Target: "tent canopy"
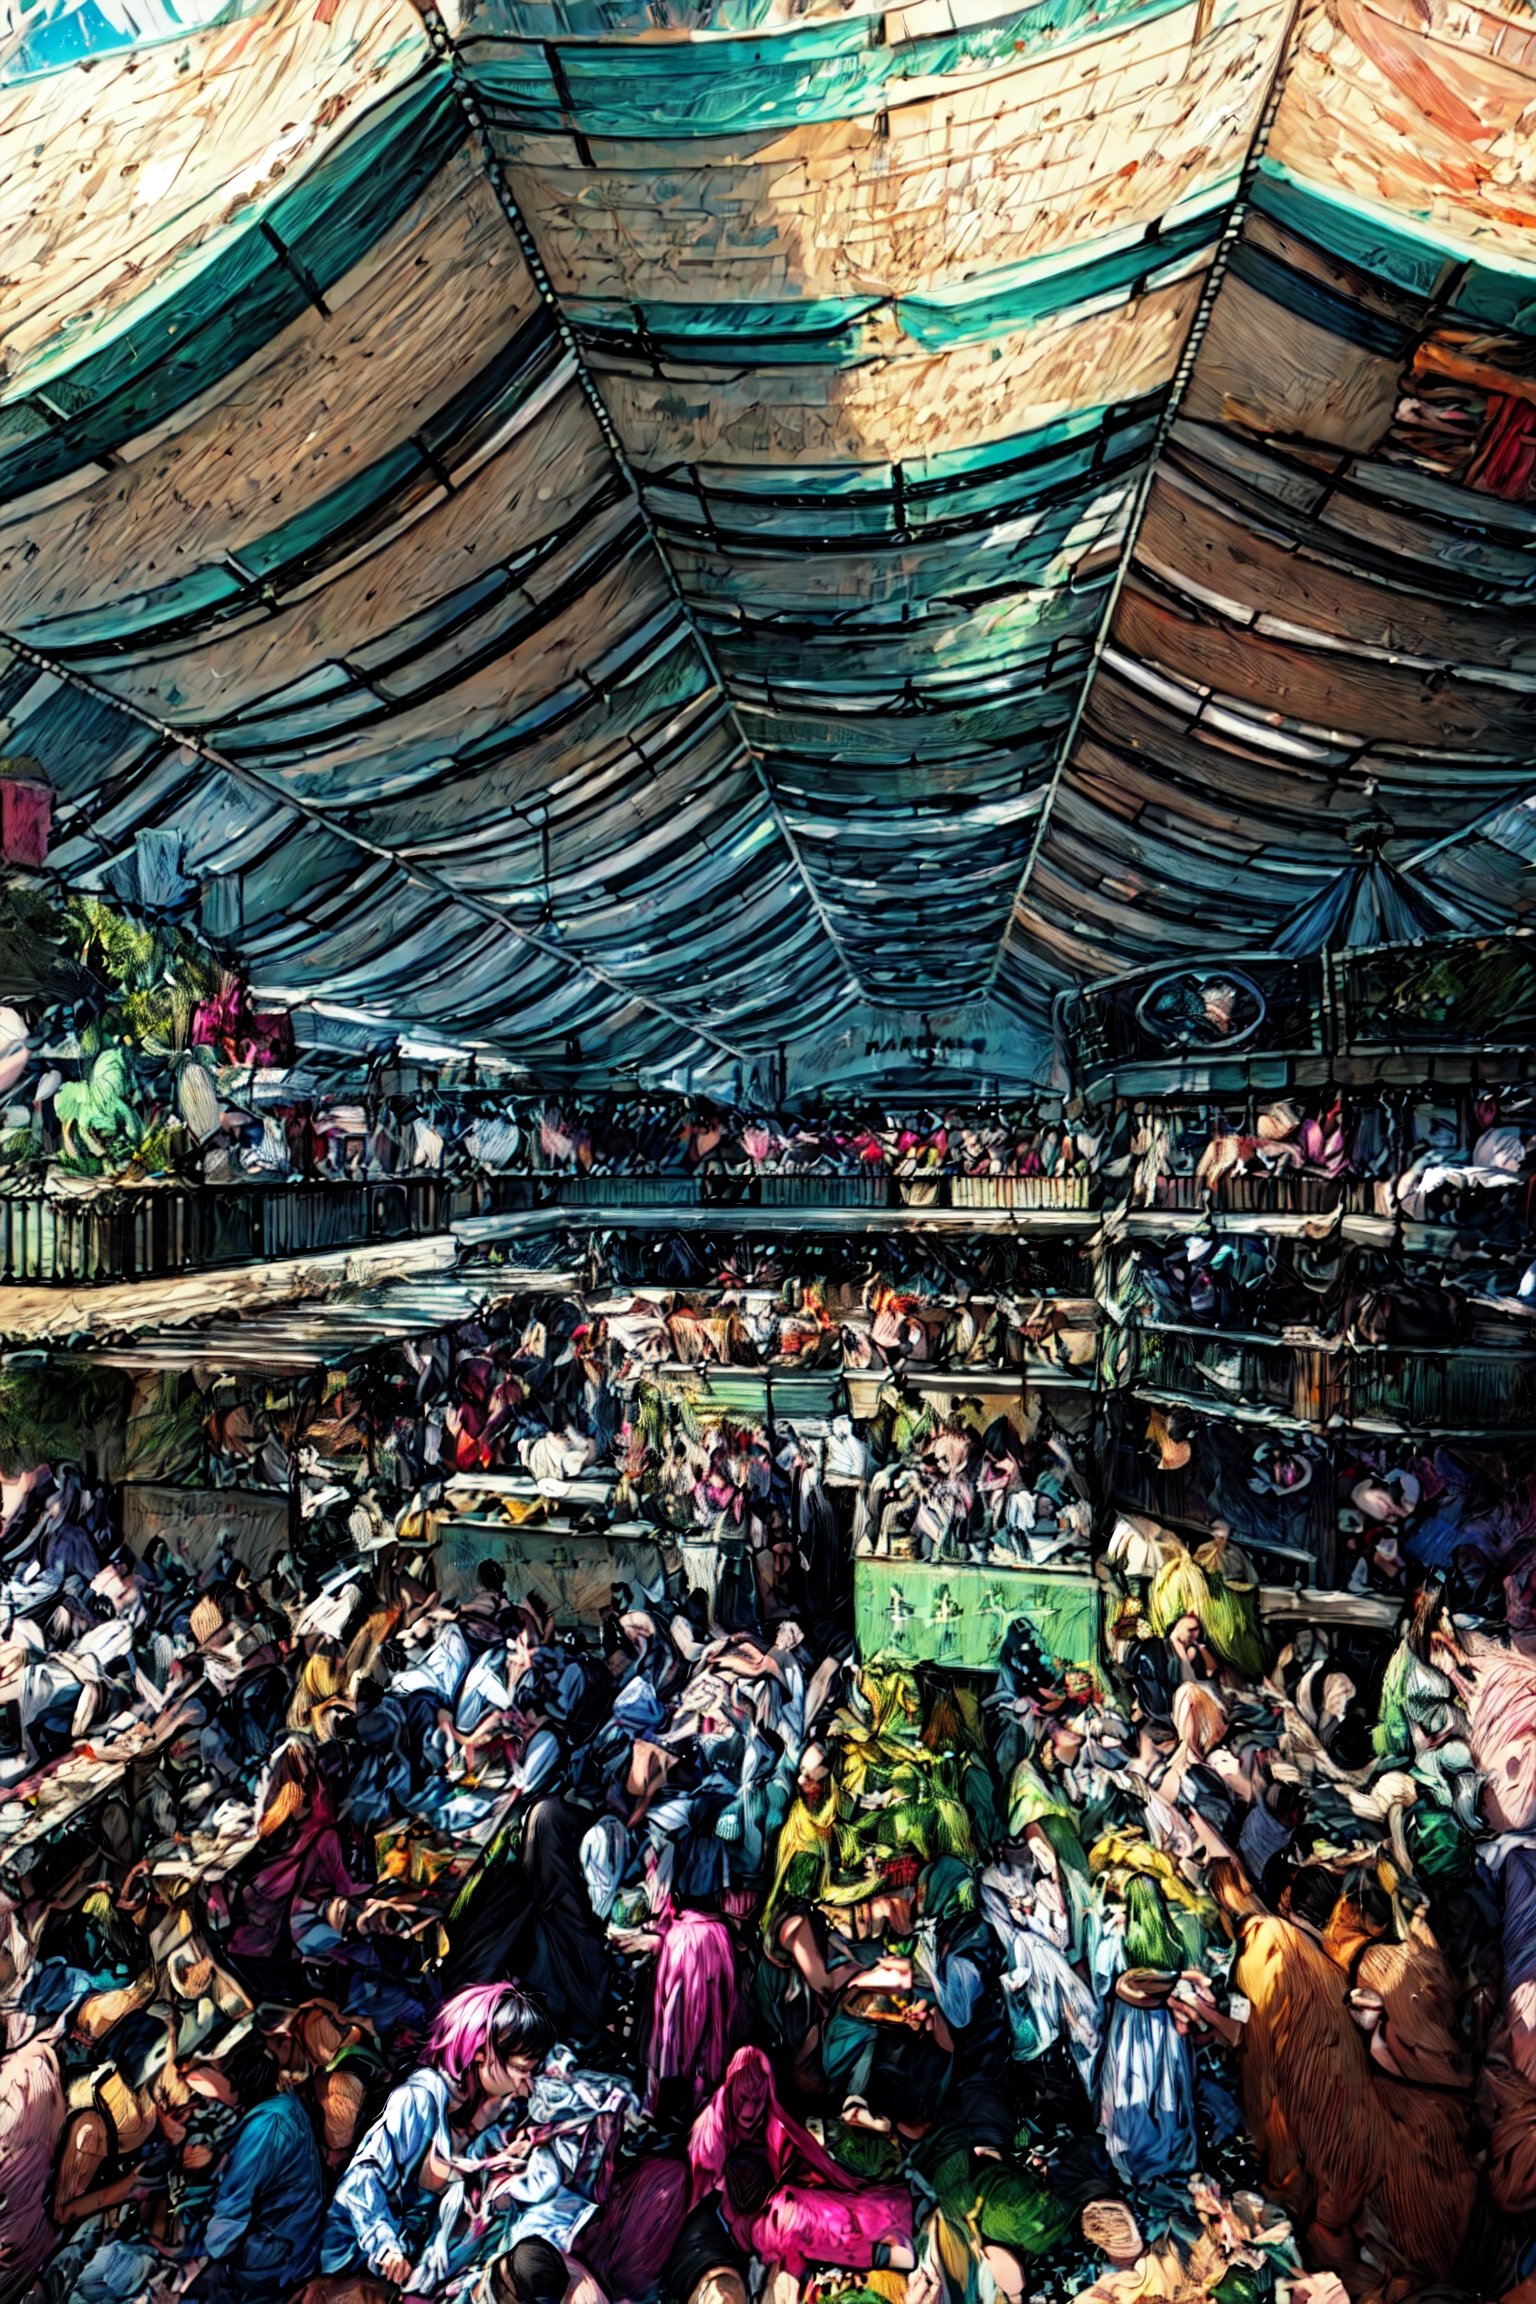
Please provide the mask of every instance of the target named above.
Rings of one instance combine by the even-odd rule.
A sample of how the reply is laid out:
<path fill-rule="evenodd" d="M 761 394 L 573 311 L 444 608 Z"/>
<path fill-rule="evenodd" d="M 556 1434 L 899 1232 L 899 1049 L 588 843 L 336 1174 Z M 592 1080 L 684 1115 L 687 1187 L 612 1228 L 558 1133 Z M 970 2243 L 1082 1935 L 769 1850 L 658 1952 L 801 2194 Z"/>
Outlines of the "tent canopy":
<path fill-rule="evenodd" d="M 1053 992 L 1085 977 L 1221 943 L 1256 949 L 1337 883 L 1361 814 L 1379 810 L 1425 914 L 1472 926 L 1523 916 L 1530 903 L 1536 523 L 1536 160 L 1523 133 L 1536 82 L 1495 9 L 1444 1 L 1030 0 L 1027 6 L 872 6 L 868 0 L 410 0 L 22 1 L 0 59 L 0 751 L 34 758 L 56 790 L 54 864 L 81 885 L 120 886 L 128 868 L 188 887 L 266 992 L 579 1073 L 748 1077 L 784 1046 L 884 1045 L 878 1021 L 956 1014 L 987 1078 L 1038 1070 Z"/>

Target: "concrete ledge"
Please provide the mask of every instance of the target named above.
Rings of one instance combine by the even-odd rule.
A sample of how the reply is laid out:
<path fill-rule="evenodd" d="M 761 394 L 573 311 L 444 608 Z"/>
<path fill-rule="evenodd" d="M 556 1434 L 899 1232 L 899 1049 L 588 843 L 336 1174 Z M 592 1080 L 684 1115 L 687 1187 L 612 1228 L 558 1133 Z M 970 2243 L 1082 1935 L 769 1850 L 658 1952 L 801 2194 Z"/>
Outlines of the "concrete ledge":
<path fill-rule="evenodd" d="M 60 1343 L 77 1338 L 105 1340 L 251 1309 L 332 1296 L 356 1288 L 451 1272 L 459 1256 L 459 1243 L 451 1232 L 423 1238 L 356 1247 L 259 1264 L 225 1266 L 168 1278 L 105 1285 L 0 1287 L 0 1344 L 11 1347 Z"/>

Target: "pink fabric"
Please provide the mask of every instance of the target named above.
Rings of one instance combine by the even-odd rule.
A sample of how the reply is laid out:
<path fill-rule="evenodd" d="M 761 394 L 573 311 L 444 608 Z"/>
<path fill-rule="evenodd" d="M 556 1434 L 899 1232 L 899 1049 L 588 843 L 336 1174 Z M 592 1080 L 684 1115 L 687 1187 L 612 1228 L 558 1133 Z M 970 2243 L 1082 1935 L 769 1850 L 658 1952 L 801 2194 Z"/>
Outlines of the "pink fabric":
<path fill-rule="evenodd" d="M 693 2177 L 691 2208 L 720 2188 L 731 2153 L 746 2145 L 764 2145 L 775 2179 L 785 2180 L 796 2158 L 817 2179 L 838 2189 L 857 2190 L 859 2179 L 838 2165 L 808 2131 L 779 2105 L 767 2055 L 759 2048 L 746 2046 L 732 2057 L 723 2083 L 695 2121 L 689 2137 L 688 2155 Z"/>
<path fill-rule="evenodd" d="M 649 2156 L 631 2163 L 615 2183 L 605 2202 L 582 2228 L 575 2248 L 581 2261 L 608 2297 L 641 2296 L 660 2284 L 688 2213 L 690 2177 L 686 2163 L 673 2158 Z"/>
<path fill-rule="evenodd" d="M 729 1930 L 721 1918 L 696 1911 L 678 1912 L 669 1908 L 660 1921 L 662 1938 L 655 1975 L 647 2102 L 654 2106 L 660 2081 L 691 2072 L 695 2104 L 713 2092 L 724 2078 L 731 2044 L 738 2025 L 739 2001 L 735 1954 Z"/>
<path fill-rule="evenodd" d="M 291 1918 L 295 1903 L 364 1894 L 366 1885 L 353 1880 L 347 1871 L 335 1816 L 323 1786 L 314 1787 L 309 1811 L 298 1827 L 290 1847 L 261 1866 L 245 1884 L 239 1900 L 244 1914 L 229 1941 L 235 1957 L 268 1958 L 292 1951 Z"/>
<path fill-rule="evenodd" d="M 811 2262 L 849 2270 L 870 2270 L 877 2242 L 912 2241 L 912 2197 L 905 2186 L 871 2186 L 838 2164 L 778 2102 L 768 2058 L 758 2047 L 742 2047 L 732 2058 L 722 2085 L 694 2123 L 688 2143 L 693 2207 L 720 2191 L 722 2216 L 735 2239 L 765 2262 L 799 2275 Z M 722 2187 L 731 2154 L 744 2147 L 764 2150 L 776 2187 L 756 2215 L 739 2215 Z"/>
<path fill-rule="evenodd" d="M 0 2295 L 24 2289 L 41 2269 L 58 2244 L 60 2235 L 49 2214 L 54 2156 L 67 2114 L 57 2058 L 52 2047 L 36 2040 L 6 2056 L 0 2064 Z"/>
<path fill-rule="evenodd" d="M 1337 1107 L 1333 1106 L 1320 1118 L 1308 1118 L 1301 1128 L 1301 1146 L 1305 1166 L 1330 1179 L 1343 1174 L 1348 1164 L 1343 1130 Z"/>
<path fill-rule="evenodd" d="M 9 777 L 0 779 L 0 841 L 5 861 L 27 869 L 40 869 L 46 861 L 51 831 L 52 790 L 43 784 Z"/>
<path fill-rule="evenodd" d="M 800 2276 L 812 2263 L 855 2272 L 872 2269 L 876 2244 L 912 2241 L 912 2202 L 905 2186 L 868 2186 L 851 2195 L 793 2185 L 780 2186 L 750 2225 L 750 2246 L 761 2261 Z M 734 2222 L 727 2207 L 726 2222 Z"/>

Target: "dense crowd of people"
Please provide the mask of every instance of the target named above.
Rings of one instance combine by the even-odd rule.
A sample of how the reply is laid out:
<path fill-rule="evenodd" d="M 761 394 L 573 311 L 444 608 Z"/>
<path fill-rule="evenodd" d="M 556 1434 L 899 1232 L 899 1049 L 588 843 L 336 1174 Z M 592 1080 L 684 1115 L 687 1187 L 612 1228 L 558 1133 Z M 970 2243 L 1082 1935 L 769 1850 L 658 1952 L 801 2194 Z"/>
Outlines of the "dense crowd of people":
<path fill-rule="evenodd" d="M 1383 1093 L 1352 1097 L 1332 1089 L 1309 1098 L 1289 1096 L 1238 1104 L 1149 1105 L 1131 1119 L 1126 1144 L 1106 1147 L 1108 1167 L 1126 1178 L 1135 1205 L 1197 1208 L 1224 1199 L 1239 1205 L 1280 1205 L 1275 1193 L 1286 1191 L 1297 1206 L 1336 1206 L 1349 1187 L 1361 1211 L 1506 1234 L 1513 1243 L 1529 1236 L 1536 1186 L 1536 1099 L 1526 1087 L 1501 1090 Z"/>
<path fill-rule="evenodd" d="M 1099 1143 L 1094 1131 L 1031 1107 L 1001 1110 L 986 1120 L 933 1109 L 829 1111 L 816 1099 L 791 1112 L 762 1107 L 743 1112 L 700 1099 L 613 1097 L 569 1107 L 469 1088 L 369 1094 L 361 1083 L 331 1097 L 286 1093 L 284 1067 L 231 1063 L 209 1042 L 189 1048 L 173 1079 L 154 1081 L 126 1043 L 73 1059 L 70 1073 L 34 1053 L 21 1013 L 0 1007 L 0 1167 L 18 1178 L 110 1176 L 124 1182 L 175 1176 L 209 1182 L 288 1179 L 369 1181 L 440 1174 L 463 1181 L 490 1175 L 728 1177 L 1086 1177 L 1095 1171 Z"/>
<path fill-rule="evenodd" d="M 1090 1174 L 1098 1159 L 1098 1137 L 1091 1129 L 1025 1104 L 979 1111 L 864 1108 L 830 1109 L 813 1102 L 794 1112 L 689 1108 L 675 1102 L 608 1099 L 562 1110 L 546 1106 L 528 1144 L 533 1164 L 568 1173 L 616 1174 L 662 1172 L 826 1175 L 891 1174 L 901 1177 L 946 1174 L 1051 1177 Z"/>
<path fill-rule="evenodd" d="M 823 1475 L 867 1494 L 877 1524 L 899 1475 L 903 1497 L 943 1497 L 941 1519 L 957 1545 L 1064 1535 L 1082 1550 L 1091 1522 L 1079 1446 L 1045 1413 L 1030 1430 L 984 1406 L 989 1378 L 1017 1387 L 1025 1366 L 1076 1373 L 1093 1353 L 1092 1305 L 1053 1291 L 1040 1259 L 1010 1247 L 984 1297 L 914 1257 L 828 1256 L 819 1275 L 785 1276 L 775 1268 L 696 1287 L 614 1287 L 612 1294 L 507 1289 L 467 1324 L 375 1357 L 336 1384 L 298 1462 L 300 1510 L 333 1513 L 338 1541 L 357 1500 L 359 1458 L 368 1488 L 384 1511 L 456 1474 L 525 1473 L 537 1481 L 598 1475 L 612 1483 L 615 1513 L 705 1541 L 721 1522 L 740 1524 L 742 1492 L 767 1496 L 773 1470 L 787 1474 L 798 1529 L 824 1504 Z M 215 1387 L 212 1409 L 186 1378 L 141 1387 L 130 1429 L 138 1477 L 193 1476 L 220 1486 L 290 1486 L 292 1396 L 232 1382 Z M 748 1375 L 821 1377 L 825 1409 L 806 1430 L 782 1413 L 767 1431 L 763 1390 L 756 1405 L 711 1392 L 714 1381 Z M 833 1409 L 848 1371 L 865 1387 L 859 1416 Z M 978 1391 L 924 1396 L 921 1386 L 934 1373 L 969 1381 Z"/>
<path fill-rule="evenodd" d="M 1257 1394 L 1265 1336 L 1334 1330 L 1355 1351 L 1461 1340 L 1528 1301 L 1533 1119 L 1525 1091 L 1167 1106 L 1090 1128 L 1068 1108 L 733 1110 L 675 1096 L 289 1095 L 285 1030 L 188 940 L 86 901 L 12 939 L 33 973 L 0 1014 L 0 1162 L 22 1180 L 587 1176 L 1100 1177 L 1110 1207 L 1315 1206 L 1318 1228 L 1261 1237 L 1233 1226 L 1115 1234 L 1092 1274 L 1070 1240 L 904 1238 L 848 1249 L 683 1236 L 539 1244 L 583 1273 L 582 1295 L 490 1287 L 480 1315 L 314 1380 L 261 1369 L 122 1384 L 133 1480 L 200 1494 L 199 1545 L 123 1530 L 104 1483 L 51 1443 L 107 1374 L 7 1363 L 0 1403 L 0 2303 L 545 2304 L 1231 2304 L 1536 2304 L 1536 1485 L 1517 1453 L 1269 1416 Z M 909 1591 L 972 1571 L 1004 1633 L 986 1674 L 925 1661 Z M 1454 1268 L 1407 1271 L 1332 1224 L 1348 1184 L 1359 1207 L 1454 1231 Z M 1258 1589 L 1328 1542 L 1346 1598 L 1265 1617 Z M 1094 1433 L 1098 1308 L 1108 1373 L 1124 1391 L 1138 1344 L 1146 1399 Z M 853 1643 L 853 1566 L 892 1590 L 891 1641 Z M 1101 1646 L 1064 1653 L 1047 1589 L 1102 1619 Z"/>
<path fill-rule="evenodd" d="M 0 875 L 0 1180 L 6 1187 L 79 1191 L 89 1183 L 338 1181 L 433 1175 L 464 1183 L 508 1173 L 580 1176 L 815 1175 L 1086 1177 L 1097 1159 L 1097 1133 L 1062 1117 L 1059 1096 L 967 1109 L 747 1093 L 689 1096 L 659 1091 L 553 1096 L 510 1087 L 506 1068 L 446 1055 L 424 1068 L 405 1065 L 416 1085 L 402 1087 L 399 1050 L 382 1039 L 358 1052 L 298 1048 L 288 1012 L 263 1010 L 241 968 L 201 938 L 183 904 L 137 910 L 104 894 L 82 895 Z"/>
<path fill-rule="evenodd" d="M 0 1172 L 23 1178 L 110 1176 L 124 1182 L 176 1177 L 204 1182 L 440 1178 L 462 1185 L 499 1177 L 891 1180 L 914 1188 L 942 1178 L 1014 1178 L 1083 1189 L 1099 1178 L 1105 1199 L 1149 1207 L 1338 1207 L 1523 1238 L 1536 1202 L 1536 1107 L 1527 1093 L 1374 1098 L 1348 1104 L 1337 1094 L 1232 1106 L 1163 1106 L 1110 1127 L 1052 1099 L 977 1109 L 802 1104 L 779 1109 L 673 1096 L 615 1095 L 561 1103 L 463 1085 L 381 1093 L 358 1084 L 327 1096 L 285 1090 L 285 1067 L 233 1060 L 241 1041 L 196 1037 L 168 1072 L 161 1047 L 149 1062 L 120 1037 L 90 1057 L 91 1032 L 72 1059 L 31 1039 L 20 1011 L 0 1009 Z M 215 1007 L 193 1010 L 191 1032 L 213 1035 Z"/>
<path fill-rule="evenodd" d="M 1213 1104 L 1199 1097 L 1127 1112 L 1114 1124 L 1052 1094 L 960 1108 L 937 1102 L 646 1093 L 539 1095 L 498 1086 L 461 1060 L 404 1088 L 391 1050 L 357 1058 L 308 1056 L 294 1047 L 289 1017 L 260 1010 L 243 976 L 181 924 L 136 917 L 101 896 L 57 896 L 7 883 L 0 891 L 0 934 L 12 956 L 0 993 L 0 1177 L 7 1187 L 79 1192 L 89 1182 L 374 1181 L 425 1176 L 480 1190 L 504 1176 L 888 1179 L 914 1197 L 941 1178 L 1014 1178 L 1075 1206 L 1100 1176 L 1106 1203 L 1182 1209 L 1349 1206 L 1519 1240 L 1536 1210 L 1536 1104 L 1529 1089 L 1296 1093 Z"/>
<path fill-rule="evenodd" d="M 6 1484 L 0 1604 L 0 1865 L 5 2056 L 0 2071 L 0 2297 L 384 2304 L 401 2297 L 523 2304 L 826 2304 L 1016 2304 L 1086 2291 L 1098 2298 L 1514 2296 L 1536 2275 L 1536 2079 L 1529 2016 L 1536 1956 L 1536 1662 L 1500 1620 L 1499 1587 L 1417 1580 L 1385 1649 L 1304 1626 L 1277 1643 L 1258 1616 L 1256 1574 L 1224 1529 L 1196 1550 L 1126 1535 L 1106 1563 L 1108 1643 L 1098 1670 L 1054 1660 L 1046 1626 L 1016 1620 L 990 1682 L 850 1649 L 839 1587 L 847 1566 L 796 1492 L 794 1451 L 717 1442 L 692 1486 L 777 1530 L 775 1575 L 721 1590 L 689 1575 L 688 1526 L 657 1523 L 667 1573 L 652 1594 L 618 1591 L 587 1625 L 559 1624 L 487 1561 L 469 1591 L 445 1599 L 419 1513 L 359 1527 L 349 1549 L 317 1518 L 261 1574 L 227 1556 L 193 1576 L 164 1545 L 130 1554 L 97 1496 L 63 1469 Z M 1011 1542 L 1007 1493 L 1073 1507 L 1072 1471 L 1045 1431 L 989 1522 L 984 1495 L 969 1526 Z"/>

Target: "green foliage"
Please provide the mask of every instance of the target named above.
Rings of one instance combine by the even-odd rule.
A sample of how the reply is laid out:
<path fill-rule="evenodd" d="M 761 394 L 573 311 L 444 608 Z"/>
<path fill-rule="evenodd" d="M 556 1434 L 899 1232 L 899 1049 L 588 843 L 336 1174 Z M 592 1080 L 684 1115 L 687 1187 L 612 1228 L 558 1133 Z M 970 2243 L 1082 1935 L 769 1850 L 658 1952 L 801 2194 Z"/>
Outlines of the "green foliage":
<path fill-rule="evenodd" d="M 0 999 L 28 1006 L 56 1003 L 88 987 L 88 980 L 75 961 L 66 915 L 35 887 L 6 875 L 0 875 Z"/>
<path fill-rule="evenodd" d="M 135 923 L 94 895 L 71 895 L 65 900 L 64 913 L 79 958 L 105 986 L 119 992 L 142 988 L 152 983 L 157 972 L 158 942 L 155 930 Z"/>
<path fill-rule="evenodd" d="M 87 1365 L 64 1367 L 10 1366 L 0 1369 L 0 1470 L 13 1476 L 42 1463 L 78 1462 L 98 1429 L 121 1419 L 126 1406 L 127 1380 L 120 1372 Z"/>
<path fill-rule="evenodd" d="M 1185 1966 L 1185 1947 L 1174 1926 L 1157 1883 L 1144 1875 L 1132 1875 L 1125 1883 L 1125 1956 L 1128 1967 L 1178 1972 Z"/>
<path fill-rule="evenodd" d="M 163 1117 L 156 1119 L 146 1130 L 139 1144 L 136 1155 L 139 1166 L 149 1174 L 163 1174 L 172 1167 L 174 1154 L 186 1143 L 185 1130 L 173 1120 Z"/>
<path fill-rule="evenodd" d="M 78 1130 L 87 1152 L 103 1158 L 125 1158 L 137 1148 L 143 1133 L 142 1124 L 128 1097 L 132 1085 L 129 1052 L 119 1044 L 107 1046 L 93 1058 L 89 1073 L 80 1080 L 68 1082 L 58 1090 L 54 1105 L 61 1123 Z"/>
<path fill-rule="evenodd" d="M 28 882 L 0 877 L 0 998 L 20 1004 L 34 1015 L 34 1045 L 73 1034 L 81 1077 L 63 1082 L 53 1108 L 68 1137 L 54 1156 L 62 1173 L 85 1176 L 113 1173 L 132 1160 L 140 1170 L 162 1171 L 172 1165 L 174 1110 L 180 1074 L 205 1057 L 191 1045 L 199 1005 L 217 998 L 226 980 L 221 966 L 181 927 L 140 923 L 98 895 L 70 894 L 55 900 Z M 0 1164 L 13 1170 L 46 1163 L 47 1155 L 22 1131 L 0 1138 Z"/>
<path fill-rule="evenodd" d="M 0 1132 L 0 1170 L 11 1172 L 47 1169 L 48 1154 L 41 1138 L 29 1127 Z"/>
<path fill-rule="evenodd" d="M 125 1470 L 133 1477 L 149 1479 L 175 1479 L 196 1470 L 201 1461 L 206 1403 L 193 1380 L 185 1374 L 165 1374 L 127 1418 Z"/>
<path fill-rule="evenodd" d="M 64 915 L 75 950 L 105 992 L 103 1027 L 109 1036 L 122 1037 L 149 1054 L 163 1057 L 187 1048 L 197 1005 L 218 991 L 221 971 L 181 929 L 142 925 L 110 907 L 100 897 L 74 895 L 65 900 Z"/>

